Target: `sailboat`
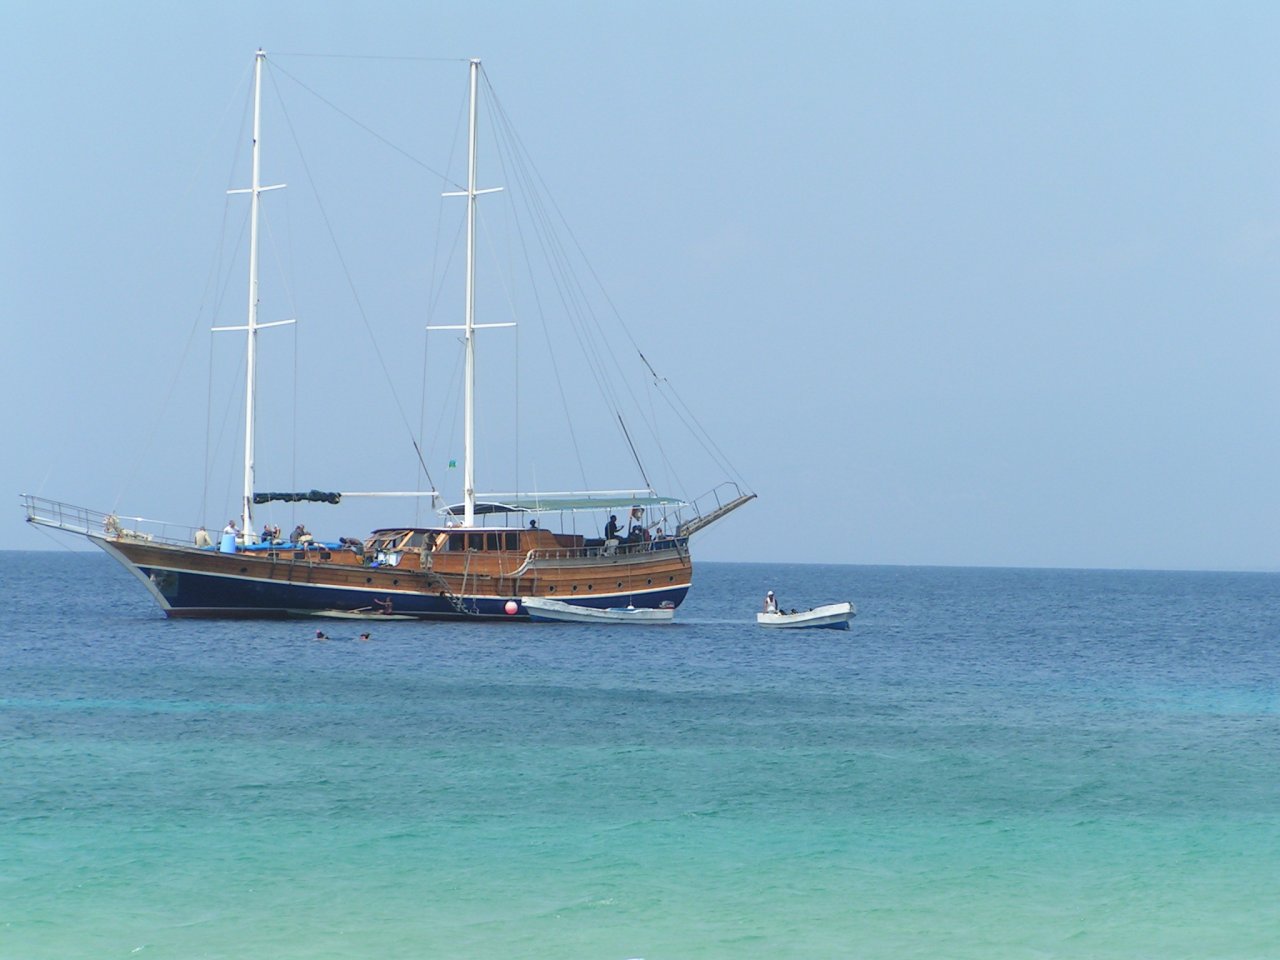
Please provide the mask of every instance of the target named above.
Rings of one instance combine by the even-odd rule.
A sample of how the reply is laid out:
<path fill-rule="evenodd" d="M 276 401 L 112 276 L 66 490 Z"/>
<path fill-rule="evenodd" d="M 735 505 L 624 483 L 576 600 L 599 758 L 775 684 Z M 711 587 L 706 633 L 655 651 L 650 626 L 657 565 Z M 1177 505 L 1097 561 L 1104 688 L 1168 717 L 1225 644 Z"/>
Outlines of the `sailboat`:
<path fill-rule="evenodd" d="M 379 528 L 362 540 L 320 541 L 304 533 L 286 540 L 277 530 L 263 537 L 255 532 L 254 507 L 275 500 L 337 502 L 347 494 L 332 492 L 264 493 L 254 490 L 257 347 L 258 331 L 289 320 L 264 323 L 258 319 L 258 237 L 261 194 L 277 187 L 262 185 L 260 160 L 263 51 L 258 50 L 254 61 L 252 184 L 243 190 L 250 200 L 248 314 L 244 326 L 214 328 L 244 332 L 246 344 L 242 489 L 238 516 L 220 536 L 176 524 L 158 524 L 29 495 L 21 496 L 29 523 L 86 537 L 132 573 L 169 617 L 381 616 L 457 620 L 529 620 L 528 598 L 552 600 L 584 608 L 671 611 L 684 600 L 694 580 L 690 541 L 696 533 L 755 498 L 734 481 L 725 481 L 706 496 L 689 500 L 660 494 L 650 487 L 547 493 L 477 494 L 475 475 L 475 335 L 480 328 L 508 325 L 477 323 L 475 313 L 476 201 L 491 190 L 477 188 L 477 101 L 480 60 L 469 60 L 468 176 L 465 190 L 450 193 L 467 200 L 465 308 L 460 330 L 465 353 L 462 502 L 441 507 L 439 523 Z M 600 537 L 551 530 L 539 522 L 546 514 L 573 515 L 611 516 Z M 615 527 L 618 512 L 631 521 L 624 530 Z"/>

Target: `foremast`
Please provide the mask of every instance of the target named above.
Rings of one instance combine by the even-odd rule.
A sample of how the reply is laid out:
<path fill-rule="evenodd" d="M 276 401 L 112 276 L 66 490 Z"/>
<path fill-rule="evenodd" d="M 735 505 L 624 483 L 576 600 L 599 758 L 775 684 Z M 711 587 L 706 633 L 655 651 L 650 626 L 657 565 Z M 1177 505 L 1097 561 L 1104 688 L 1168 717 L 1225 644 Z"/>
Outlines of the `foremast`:
<path fill-rule="evenodd" d="M 251 202 L 247 321 L 245 326 L 215 327 L 214 331 L 246 331 L 245 419 L 243 488 L 241 510 L 241 530 L 247 538 L 252 538 L 254 527 L 252 512 L 254 485 L 257 333 L 259 329 L 293 323 L 292 319 L 262 324 L 258 322 L 259 290 L 258 264 L 259 226 L 262 192 L 283 188 L 285 184 L 261 185 L 261 89 L 262 67 L 267 55 L 260 47 L 255 54 L 254 75 L 254 103 L 251 157 L 251 187 L 229 190 L 228 194 L 249 194 Z"/>

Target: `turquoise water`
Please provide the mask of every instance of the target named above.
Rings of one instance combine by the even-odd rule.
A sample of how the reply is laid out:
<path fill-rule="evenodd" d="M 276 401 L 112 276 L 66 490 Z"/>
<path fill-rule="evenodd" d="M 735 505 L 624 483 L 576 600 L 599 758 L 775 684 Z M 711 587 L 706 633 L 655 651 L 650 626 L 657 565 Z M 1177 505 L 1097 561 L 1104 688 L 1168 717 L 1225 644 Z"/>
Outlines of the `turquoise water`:
<path fill-rule="evenodd" d="M 325 623 L 332 641 L 312 641 L 315 623 L 165 621 L 137 582 L 100 555 L 0 553 L 8 612 L 0 635 L 0 958 L 647 958 L 1252 958 L 1280 956 L 1280 577 L 1270 575 L 1030 571 L 704 564 L 674 627 L 378 624 L 371 643 L 354 641 L 364 623 Z M 751 622 L 761 594 L 772 586 L 786 607 L 853 598 L 860 610 L 852 632 L 765 633 Z"/>

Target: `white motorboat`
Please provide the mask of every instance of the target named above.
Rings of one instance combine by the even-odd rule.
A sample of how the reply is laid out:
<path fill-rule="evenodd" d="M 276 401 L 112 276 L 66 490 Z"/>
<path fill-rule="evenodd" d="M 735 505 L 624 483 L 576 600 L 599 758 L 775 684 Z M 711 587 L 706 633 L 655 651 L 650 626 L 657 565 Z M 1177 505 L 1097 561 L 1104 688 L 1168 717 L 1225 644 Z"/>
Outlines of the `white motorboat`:
<path fill-rule="evenodd" d="M 639 608 L 633 606 L 601 608 L 583 606 L 556 600 L 534 597 L 525 597 L 520 601 L 531 620 L 582 623 L 634 623 L 645 624 L 670 623 L 674 620 L 675 607 Z"/>
<path fill-rule="evenodd" d="M 787 612 L 757 613 L 756 618 L 759 625 L 772 628 L 817 628 L 850 630 L 850 621 L 856 614 L 855 605 L 849 601 L 820 606 L 806 611 L 786 613 Z"/>

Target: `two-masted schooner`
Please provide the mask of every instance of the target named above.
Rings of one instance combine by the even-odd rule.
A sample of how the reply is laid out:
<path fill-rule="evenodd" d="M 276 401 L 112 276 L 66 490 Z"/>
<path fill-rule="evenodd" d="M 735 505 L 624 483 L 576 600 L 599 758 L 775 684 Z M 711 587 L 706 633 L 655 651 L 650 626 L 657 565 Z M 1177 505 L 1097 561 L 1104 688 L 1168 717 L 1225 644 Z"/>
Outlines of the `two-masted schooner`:
<path fill-rule="evenodd" d="M 480 60 L 470 60 L 468 175 L 466 189 L 453 194 L 467 200 L 465 316 L 458 326 L 465 351 L 462 503 L 441 508 L 440 525 L 379 528 L 363 540 L 333 542 L 255 532 L 254 506 L 279 498 L 338 501 L 341 493 L 265 494 L 254 490 L 257 333 L 272 324 L 258 321 L 258 240 L 260 195 L 275 188 L 260 180 L 260 134 L 263 51 L 257 51 L 254 64 L 252 182 L 244 191 L 250 200 L 248 318 L 243 326 L 220 328 L 245 332 L 246 351 L 243 487 L 237 523 L 220 535 L 172 524 L 157 524 L 23 494 L 28 522 L 84 536 L 129 569 L 170 617 L 283 616 L 392 616 L 431 619 L 527 619 L 524 598 L 547 598 L 587 607 L 677 608 L 692 585 L 691 535 L 755 497 L 731 481 L 692 501 L 661 495 L 650 488 L 542 494 L 477 494 L 475 483 L 475 331 L 486 326 L 475 319 L 475 240 L 477 199 L 487 191 L 476 186 L 477 101 Z M 539 517 L 585 513 L 611 519 L 596 538 L 544 528 Z"/>

